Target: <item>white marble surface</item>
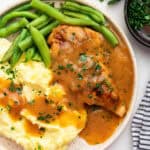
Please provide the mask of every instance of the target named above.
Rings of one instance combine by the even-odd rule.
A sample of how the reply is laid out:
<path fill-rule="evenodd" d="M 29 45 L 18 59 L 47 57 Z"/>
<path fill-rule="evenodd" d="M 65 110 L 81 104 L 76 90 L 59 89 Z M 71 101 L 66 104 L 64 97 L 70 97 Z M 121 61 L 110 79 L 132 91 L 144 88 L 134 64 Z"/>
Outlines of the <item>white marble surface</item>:
<path fill-rule="evenodd" d="M 111 6 L 109 6 L 105 3 L 98 3 L 100 8 L 105 12 L 107 12 L 111 18 L 117 22 L 118 26 L 119 24 L 127 36 L 134 50 L 137 61 L 138 75 L 138 85 L 137 100 L 134 108 L 134 112 L 133 113 L 135 112 L 138 105 L 142 97 L 143 96 L 147 81 L 150 80 L 150 48 L 147 48 L 138 43 L 131 35 L 128 30 L 125 23 L 124 18 L 124 13 L 123 15 L 124 9 L 124 1 L 126 0 L 122 0 L 122 1 L 115 5 Z M 127 127 L 121 135 L 107 150 L 132 150 L 132 141 L 131 137 L 130 128 L 131 122 L 129 122 Z M 0 0 L 0 13 L 3 7 L 7 8 L 10 3 L 12 4 L 12 1 L 14 4 L 16 0 L 11 0 L 3 1 L 5 0 Z M 99 1 L 97 0 L 88 0 L 91 1 Z M 1 148 L 0 146 L 0 150 L 2 150 Z"/>

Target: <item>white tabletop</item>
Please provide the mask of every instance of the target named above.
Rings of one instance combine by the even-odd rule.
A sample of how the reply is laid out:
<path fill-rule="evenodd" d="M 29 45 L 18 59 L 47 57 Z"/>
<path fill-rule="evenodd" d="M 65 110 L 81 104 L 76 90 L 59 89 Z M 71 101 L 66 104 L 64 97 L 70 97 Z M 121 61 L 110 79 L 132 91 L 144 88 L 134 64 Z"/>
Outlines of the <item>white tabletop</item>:
<path fill-rule="evenodd" d="M 127 36 L 134 50 L 137 61 L 138 75 L 138 85 L 137 100 L 134 108 L 134 112 L 133 113 L 135 112 L 138 105 L 141 100 L 144 93 L 147 81 L 150 80 L 150 48 L 147 48 L 138 43 L 132 36 L 129 32 L 125 23 L 124 16 L 124 1 L 126 0 L 121 0 L 121 2 L 112 6 L 108 6 L 105 2 L 100 2 L 99 4 L 99 8 L 105 12 L 107 12 L 111 18 L 117 22 L 117 23 L 123 30 Z M 127 127 L 121 135 L 107 150 L 132 150 L 132 142 L 130 130 L 131 121 L 130 120 Z M 5 7 L 5 8 L 9 7 L 7 6 L 13 3 L 18 0 L 11 0 L 3 1 L 5 0 L 0 0 L 0 10 Z M 99 0 L 92 0 L 93 1 L 91 2 L 98 1 Z M 108 0 L 104 0 L 106 1 Z"/>

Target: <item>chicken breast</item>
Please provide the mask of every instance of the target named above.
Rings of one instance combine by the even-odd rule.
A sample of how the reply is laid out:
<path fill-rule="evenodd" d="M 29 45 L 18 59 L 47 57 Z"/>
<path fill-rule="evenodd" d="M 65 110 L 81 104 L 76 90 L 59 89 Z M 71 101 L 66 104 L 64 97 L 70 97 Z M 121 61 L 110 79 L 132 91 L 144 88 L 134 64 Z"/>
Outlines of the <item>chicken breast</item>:
<path fill-rule="evenodd" d="M 65 98 L 71 100 L 77 108 L 80 105 L 88 104 L 89 105 L 96 105 L 101 106 L 107 110 L 112 112 L 121 117 L 126 113 L 126 107 L 122 103 L 122 101 L 119 96 L 119 92 L 117 90 L 113 81 L 109 76 L 109 69 L 103 64 L 104 60 L 102 55 L 102 51 L 101 44 L 103 43 L 104 39 L 102 35 L 86 27 L 70 26 L 65 25 L 61 25 L 54 29 L 54 30 L 48 38 L 48 42 L 51 46 L 51 52 L 53 61 L 52 68 L 54 75 L 53 82 L 57 82 L 63 86 L 67 94 Z"/>

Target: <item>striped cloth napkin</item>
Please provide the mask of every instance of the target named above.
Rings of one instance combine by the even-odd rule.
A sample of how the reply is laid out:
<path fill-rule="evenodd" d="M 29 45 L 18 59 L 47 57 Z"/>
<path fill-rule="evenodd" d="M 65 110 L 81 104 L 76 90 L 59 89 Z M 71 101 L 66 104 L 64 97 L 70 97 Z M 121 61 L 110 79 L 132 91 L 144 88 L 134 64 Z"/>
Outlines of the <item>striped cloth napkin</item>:
<path fill-rule="evenodd" d="M 147 87 L 146 86 L 146 91 L 137 111 L 134 117 L 133 116 L 132 126 L 131 131 L 132 129 L 133 148 L 133 150 L 150 150 L 150 82 L 149 80 Z"/>

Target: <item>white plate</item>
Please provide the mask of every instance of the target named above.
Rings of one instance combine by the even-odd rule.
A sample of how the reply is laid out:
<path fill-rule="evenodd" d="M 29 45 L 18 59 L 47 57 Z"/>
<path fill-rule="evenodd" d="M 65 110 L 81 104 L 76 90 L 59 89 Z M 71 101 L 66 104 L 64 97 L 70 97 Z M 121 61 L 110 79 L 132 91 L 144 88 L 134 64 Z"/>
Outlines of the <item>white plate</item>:
<path fill-rule="evenodd" d="M 121 133 L 125 128 L 131 117 L 131 116 L 133 109 L 134 103 L 136 99 L 137 83 L 137 72 L 136 61 L 134 53 L 130 43 L 121 28 L 116 24 L 114 20 L 111 19 L 107 13 L 104 8 L 100 8 L 98 3 L 99 3 L 98 1 L 94 0 L 76 0 L 82 3 L 86 4 L 95 8 L 96 9 L 101 10 L 104 14 L 112 23 L 118 30 L 121 34 L 129 48 L 130 52 L 133 62 L 135 75 L 134 80 L 134 87 L 133 94 L 129 110 L 123 121 L 119 126 L 111 137 L 106 141 L 104 143 L 93 146 L 94 145 L 89 145 L 82 139 L 78 137 L 70 144 L 69 149 L 70 150 L 103 150 L 107 148 L 109 146 L 118 138 Z M 26 1 L 28 0 L 8 0 L 4 2 L 3 0 L 0 0 L 1 4 L 0 14 L 1 14 L 13 7 Z M 21 150 L 17 146 L 1 138 L 0 139 L 0 150 Z M 15 147 L 12 147 L 13 146 Z"/>

